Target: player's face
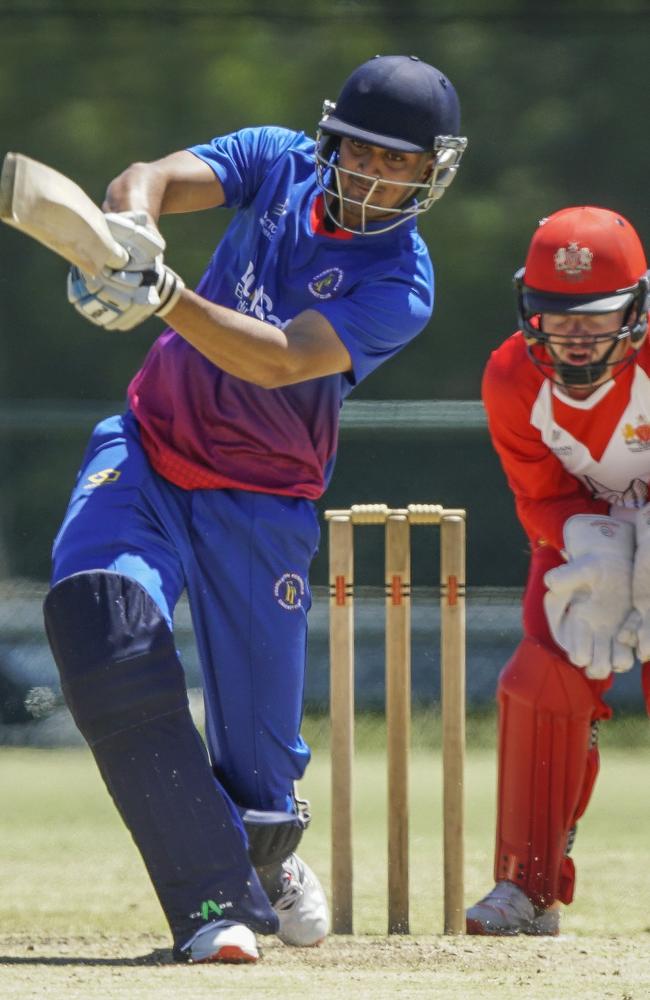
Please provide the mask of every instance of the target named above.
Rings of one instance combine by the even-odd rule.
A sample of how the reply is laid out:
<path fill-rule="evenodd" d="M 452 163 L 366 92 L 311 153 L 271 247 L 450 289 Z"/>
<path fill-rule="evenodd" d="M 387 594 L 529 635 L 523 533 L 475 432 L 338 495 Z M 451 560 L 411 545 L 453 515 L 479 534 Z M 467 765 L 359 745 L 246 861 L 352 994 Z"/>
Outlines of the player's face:
<path fill-rule="evenodd" d="M 404 153 L 373 145 L 349 138 L 341 138 L 338 163 L 345 221 L 354 224 L 365 214 L 365 219 L 379 219 L 388 215 L 414 193 L 413 185 L 425 182 L 430 175 L 433 159 L 430 153 Z"/>
<path fill-rule="evenodd" d="M 613 341 L 624 321 L 625 309 L 613 313 L 585 314 L 564 314 L 542 313 L 541 318 L 541 329 L 547 336 L 547 347 L 554 361 L 574 368 L 586 368 L 598 364 L 612 347 Z M 601 374 L 584 386 L 570 385 L 572 394 L 586 395 L 611 377 L 612 367 L 622 360 L 629 347 L 629 340 L 626 336 L 616 343 L 607 359 L 607 365 Z"/>

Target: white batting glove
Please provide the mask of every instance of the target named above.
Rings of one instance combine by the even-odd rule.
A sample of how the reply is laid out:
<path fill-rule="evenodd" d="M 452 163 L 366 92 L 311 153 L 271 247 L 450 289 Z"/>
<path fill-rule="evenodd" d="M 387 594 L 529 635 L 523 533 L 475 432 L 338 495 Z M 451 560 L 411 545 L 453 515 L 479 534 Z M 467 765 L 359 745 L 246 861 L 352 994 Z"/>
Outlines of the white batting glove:
<path fill-rule="evenodd" d="M 157 229 L 148 223 L 145 212 L 107 213 L 105 217 L 114 238 L 129 252 L 129 262 L 120 270 L 105 268 L 95 277 L 86 274 L 75 267 L 71 268 L 68 277 L 68 299 L 78 312 L 92 323 L 109 330 L 130 330 L 154 314 L 162 317 L 174 307 L 184 285 L 182 279 L 163 263 L 164 239 Z"/>
<path fill-rule="evenodd" d="M 590 679 L 605 679 L 612 670 L 620 672 L 629 670 L 634 664 L 634 652 L 619 636 L 632 608 L 632 579 L 635 537 L 634 526 L 607 516 L 575 515 L 567 520 L 564 529 L 566 564 L 549 570 L 543 578 L 548 590 L 544 598 L 545 610 L 553 638 L 563 648 L 574 665 L 583 668 Z"/>
<path fill-rule="evenodd" d="M 68 300 L 82 316 L 94 324 L 108 330 L 130 330 L 154 314 L 162 318 L 176 303 L 184 286 L 182 279 L 164 264 L 146 271 L 110 271 L 106 275 L 106 269 L 97 277 L 90 276 L 72 266 L 68 276 Z"/>
<path fill-rule="evenodd" d="M 123 269 L 130 270 L 143 270 L 149 268 L 157 257 L 164 253 L 166 246 L 165 239 L 149 218 L 145 212 L 131 211 L 108 213 L 104 216 L 112 235 L 119 244 L 126 249 L 129 254 L 129 261 Z"/>
<path fill-rule="evenodd" d="M 650 660 L 650 503 L 636 512 L 635 524 L 636 536 L 636 550 L 634 561 L 632 592 L 634 608 L 628 616 L 618 636 L 619 640 L 636 649 L 639 659 L 643 662 Z"/>

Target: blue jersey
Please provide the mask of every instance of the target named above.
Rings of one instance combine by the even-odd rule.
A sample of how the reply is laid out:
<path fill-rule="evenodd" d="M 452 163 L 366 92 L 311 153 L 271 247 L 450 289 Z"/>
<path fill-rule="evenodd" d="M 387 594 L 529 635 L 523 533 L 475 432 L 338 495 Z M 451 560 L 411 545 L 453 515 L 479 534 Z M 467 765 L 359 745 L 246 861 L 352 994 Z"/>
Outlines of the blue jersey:
<path fill-rule="evenodd" d="M 433 272 L 426 247 L 411 220 L 386 233 L 355 235 L 325 228 L 322 196 L 315 175 L 313 140 L 293 131 L 271 127 L 245 129 L 190 149 L 212 168 L 224 187 L 226 206 L 237 210 L 196 291 L 207 299 L 285 329 L 296 315 L 309 308 L 325 315 L 351 355 L 352 371 L 269 390 L 223 372 L 170 328 L 159 337 L 129 387 L 129 401 L 139 423 L 143 444 L 155 470 L 182 488 L 235 488 L 317 499 L 331 476 L 336 452 L 340 404 L 354 386 L 421 332 L 433 308 Z"/>

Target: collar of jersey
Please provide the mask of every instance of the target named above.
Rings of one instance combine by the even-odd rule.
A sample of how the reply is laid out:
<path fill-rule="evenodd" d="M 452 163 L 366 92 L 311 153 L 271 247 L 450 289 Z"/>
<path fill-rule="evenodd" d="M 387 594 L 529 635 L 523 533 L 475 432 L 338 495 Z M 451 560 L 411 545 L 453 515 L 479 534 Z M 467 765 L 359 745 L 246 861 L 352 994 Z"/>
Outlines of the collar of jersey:
<path fill-rule="evenodd" d="M 324 197 L 323 193 L 319 191 L 312 204 L 310 219 L 311 228 L 314 235 L 323 236 L 335 239 L 339 239 L 348 240 L 353 238 L 354 234 L 338 228 L 333 231 L 327 228 L 326 223 L 327 216 L 325 212 Z"/>
<path fill-rule="evenodd" d="M 596 388 L 592 394 L 583 399 L 571 397 L 563 392 L 560 387 L 552 383 L 552 392 L 554 397 L 567 406 L 572 407 L 576 409 L 589 410 L 596 406 L 614 388 L 616 380 L 612 377 Z"/>

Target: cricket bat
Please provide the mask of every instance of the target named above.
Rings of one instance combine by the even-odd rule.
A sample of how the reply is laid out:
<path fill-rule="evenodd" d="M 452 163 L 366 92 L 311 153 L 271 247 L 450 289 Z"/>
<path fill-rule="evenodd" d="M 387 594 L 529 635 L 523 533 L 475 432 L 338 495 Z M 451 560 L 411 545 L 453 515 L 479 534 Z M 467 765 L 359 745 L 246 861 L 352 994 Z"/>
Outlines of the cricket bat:
<path fill-rule="evenodd" d="M 5 156 L 0 177 L 0 220 L 32 237 L 87 273 L 97 275 L 105 265 L 116 270 L 128 262 L 128 253 L 112 236 L 101 210 L 74 181 L 48 166 L 19 153 L 9 152 Z"/>

